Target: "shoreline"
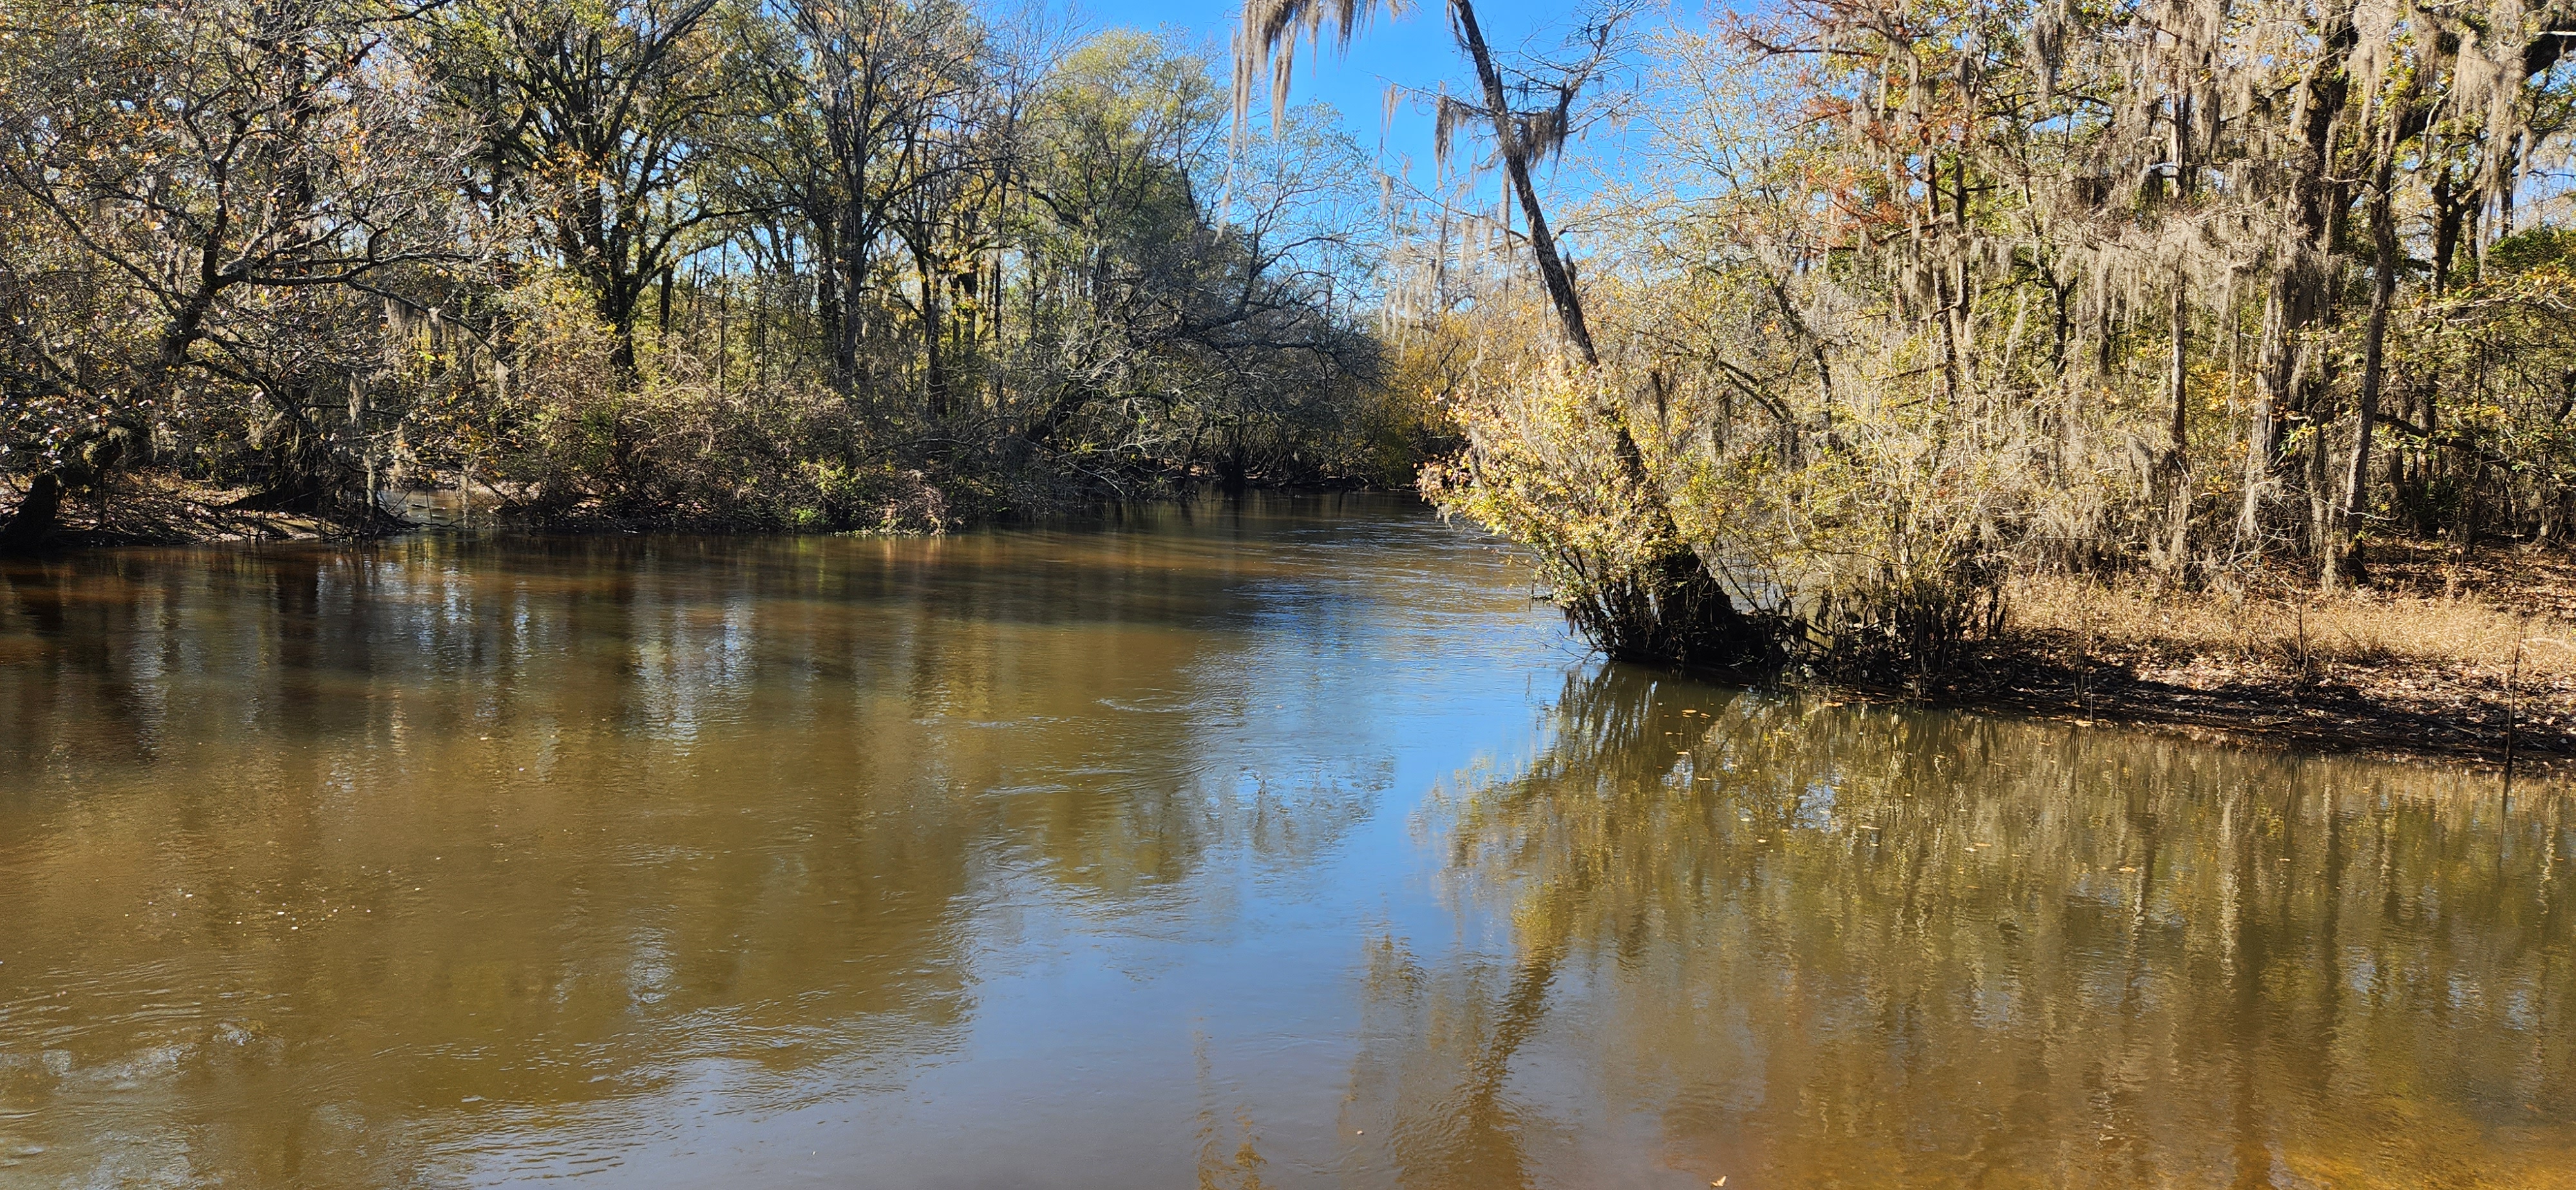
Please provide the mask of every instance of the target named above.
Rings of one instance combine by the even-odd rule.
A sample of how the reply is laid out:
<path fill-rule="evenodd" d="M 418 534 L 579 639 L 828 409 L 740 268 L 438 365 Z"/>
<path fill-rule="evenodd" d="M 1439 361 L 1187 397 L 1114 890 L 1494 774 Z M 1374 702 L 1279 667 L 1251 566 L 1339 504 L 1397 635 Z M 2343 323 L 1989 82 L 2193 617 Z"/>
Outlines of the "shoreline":
<path fill-rule="evenodd" d="M 2223 603 L 2210 595 L 2105 586 L 2075 579 L 2022 580 L 2009 602 L 2013 622 L 1999 638 L 1974 643 L 1953 664 L 1904 679 L 1846 675 L 1699 675 L 1731 684 L 1771 685 L 1833 697 L 2162 732 L 2204 742 L 2502 768 L 2542 775 L 2576 766 L 2576 558 L 2526 546 L 2459 551 L 2398 543 L 2387 546 L 2372 588 L 2330 596 L 2288 591 Z M 678 524 L 471 524 L 499 510 L 502 494 L 471 502 L 452 491 L 390 493 L 379 525 L 357 526 L 315 514 L 230 506 L 239 493 L 177 483 L 142 483 L 91 507 L 66 507 L 66 531 L 40 553 L 7 560 L 24 563 L 93 550 L 219 544 L 361 543 L 419 531 L 538 536 L 651 533 L 796 533 L 793 529 Z M 2492 630 L 2481 639 L 2387 639 L 2443 622 L 2518 615 L 2515 663 Z M 1255 488 L 1264 495 L 1311 495 L 1383 489 L 1303 487 Z"/>
<path fill-rule="evenodd" d="M 2476 699 L 2461 716 L 2461 699 L 2445 699 L 2445 713 L 2425 713 L 2387 706 L 2350 681 L 2330 680 L 2306 686 L 2246 683 L 2213 690 L 2156 679 L 2107 663 L 2081 673 L 2059 668 L 2029 668 L 2016 680 L 1935 680 L 1915 689 L 1883 684 L 1819 681 L 1812 689 L 1856 700 L 1957 711 L 1999 713 L 2089 727 L 2115 727 L 2241 747 L 2460 765 L 2540 777 L 2576 770 L 2576 735 L 2559 709 L 2535 717 L 2532 712 L 2554 701 L 2534 693 L 2517 711 L 2512 732 L 2506 731 L 2503 704 Z M 2385 679 L 2403 661 L 2368 675 Z"/>
<path fill-rule="evenodd" d="M 371 525 L 317 512 L 244 507 L 241 503 L 254 489 L 214 487 L 159 477 L 131 477 L 105 500 L 64 498 L 58 527 L 38 549 L 15 554 L 0 551 L 0 559 L 37 559 L 98 549 L 373 541 L 413 532 L 463 532 L 531 537 L 636 535 L 925 536 L 1060 517 L 1092 515 L 1133 500 L 1068 498 L 1054 504 L 970 516 L 929 529 L 829 528 L 685 517 L 627 519 L 599 516 L 535 520 L 513 512 L 510 493 L 487 486 L 469 495 L 459 489 L 391 489 L 378 493 L 380 517 Z M 1254 484 L 1234 495 L 1311 496 L 1365 493 L 1413 493 L 1411 488 L 1352 483 Z M 1142 501 L 1185 501 L 1226 494 L 1195 479 L 1191 486 Z M 13 508 L 17 494 L 0 483 Z"/>

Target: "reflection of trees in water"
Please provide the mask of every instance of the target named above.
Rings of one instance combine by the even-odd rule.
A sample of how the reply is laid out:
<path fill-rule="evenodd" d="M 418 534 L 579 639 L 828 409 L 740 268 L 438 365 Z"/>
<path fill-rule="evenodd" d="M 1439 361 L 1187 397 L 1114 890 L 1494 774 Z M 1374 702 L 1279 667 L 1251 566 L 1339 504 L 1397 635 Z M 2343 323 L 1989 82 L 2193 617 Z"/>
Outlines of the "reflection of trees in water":
<path fill-rule="evenodd" d="M 898 1080 L 906 1064 L 938 1058 L 975 1005 L 967 962 L 991 880 L 1023 881 L 1053 902 L 1123 912 L 1167 902 L 1222 849 L 1280 868 L 1340 837 L 1386 781 L 1366 760 L 1335 769 L 1260 768 L 1305 721 L 1249 713 L 1267 665 L 1244 664 L 1258 594 L 1214 554 L 1072 535 L 1050 542 L 569 542 L 503 546 L 427 538 L 361 551 L 99 555 L 7 572 L 0 616 L 0 837 L 12 848 L 0 915 L 12 924 L 0 1006 L 44 998 L 42 1013 L 0 1015 L 0 1103 L 39 1109 L 0 1127 L 1 1148 L 43 1144 L 75 1172 L 113 1135 L 130 1170 L 371 1185 L 483 1129 L 563 1138 L 611 1152 L 652 1113 L 772 1107 Z"/>
<path fill-rule="evenodd" d="M 1507 913 L 1513 945 L 1503 958 L 1418 956 L 1389 939 L 1369 977 L 1371 1043 L 1356 1072 L 1354 1116 L 1385 1121 L 1406 1185 L 1490 1185 L 1567 1180 L 1586 1158 L 1563 1137 L 1649 1112 L 1661 1161 L 1695 1173 L 1794 1183 L 2266 1184 L 2286 1176 L 2349 1184 L 2445 1177 L 2564 1183 L 2576 1168 L 2576 941 L 2559 870 L 2575 842 L 2555 795 L 2500 816 L 2493 781 L 2430 769 L 2267 756 L 2113 732 L 1742 695 L 1611 669 L 1570 678 L 1543 752 L 1522 772 L 1466 783 L 1444 804 L 1454 881 L 1466 903 Z"/>

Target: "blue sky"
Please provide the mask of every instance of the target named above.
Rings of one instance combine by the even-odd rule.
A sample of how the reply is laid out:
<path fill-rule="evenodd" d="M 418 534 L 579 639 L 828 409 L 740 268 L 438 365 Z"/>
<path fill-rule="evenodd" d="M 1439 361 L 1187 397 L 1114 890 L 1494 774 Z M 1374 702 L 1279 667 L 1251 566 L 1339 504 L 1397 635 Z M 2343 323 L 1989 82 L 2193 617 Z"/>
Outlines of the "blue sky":
<path fill-rule="evenodd" d="M 1472 89 L 1472 74 L 1451 40 L 1441 0 L 1413 0 L 1410 11 L 1398 18 L 1373 17 L 1345 55 L 1327 46 L 1313 53 L 1301 46 L 1290 104 L 1321 100 L 1339 109 L 1349 130 L 1364 148 L 1379 149 L 1386 168 L 1400 171 L 1409 158 L 1415 183 L 1427 185 L 1431 178 L 1432 116 L 1400 101 L 1391 124 L 1385 117 L 1385 89 L 1389 81 L 1427 89 L 1446 81 L 1452 91 Z M 1095 30 L 1121 26 L 1181 29 L 1224 52 L 1241 10 L 1222 0 L 1079 0 L 1071 9 L 1084 26 Z M 1530 43 L 1539 48 L 1553 47 L 1578 8 L 1577 0 L 1478 0 L 1476 9 L 1487 38 L 1498 50 Z M 1666 19 L 1664 12 L 1650 10 L 1639 17 L 1650 23 Z"/>

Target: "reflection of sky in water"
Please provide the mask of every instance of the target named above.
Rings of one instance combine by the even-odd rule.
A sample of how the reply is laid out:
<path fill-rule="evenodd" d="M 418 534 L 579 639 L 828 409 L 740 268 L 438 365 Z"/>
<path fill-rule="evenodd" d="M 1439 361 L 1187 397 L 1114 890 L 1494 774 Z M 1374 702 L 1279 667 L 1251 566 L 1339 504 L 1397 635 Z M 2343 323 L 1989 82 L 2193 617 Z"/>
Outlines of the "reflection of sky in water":
<path fill-rule="evenodd" d="M 2338 1185 L 2452 1176 L 2549 1184 L 2572 1150 L 2570 927 L 2551 876 L 2572 842 L 2554 792 L 2498 817 L 2491 781 L 2447 772 L 2221 751 L 2139 736 L 1734 692 L 1586 662 L 1494 550 L 1391 499 L 1161 510 L 1099 531 L 1029 530 L 928 541 L 400 541 L 366 549 L 104 554 L 0 574 L 0 1013 L 0 1183 L 217 1179 L 251 1185 L 510 1183 L 593 1171 L 613 1185 L 1604 1185 L 1908 1183 L 2200 1184 L 2247 1170 Z M 2390 1134 L 2366 1170 L 2336 1164 Z"/>

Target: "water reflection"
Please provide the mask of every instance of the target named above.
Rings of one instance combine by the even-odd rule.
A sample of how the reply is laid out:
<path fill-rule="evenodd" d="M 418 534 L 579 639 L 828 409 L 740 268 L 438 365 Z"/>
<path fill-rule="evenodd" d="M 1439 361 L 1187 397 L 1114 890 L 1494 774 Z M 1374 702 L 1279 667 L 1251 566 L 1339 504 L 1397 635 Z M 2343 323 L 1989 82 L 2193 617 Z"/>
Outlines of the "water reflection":
<path fill-rule="evenodd" d="M 1374 1042 L 1355 1066 L 1353 1119 L 1391 1132 L 1402 1183 L 1425 1186 L 1586 1184 L 1586 1170 L 1632 1164 L 1619 1145 L 1647 1146 L 1660 1166 L 1738 1185 L 1927 1184 L 2175 1185 L 2566 1184 L 2576 1176 L 2576 1020 L 2571 1020 L 2571 921 L 2559 872 L 2576 843 L 2555 793 L 2505 812 L 2492 781 L 2415 768 L 2303 760 L 2002 720 L 1731 694 L 1621 670 L 1570 677 L 1541 752 L 1513 773 L 1460 778 L 1431 817 L 1461 906 L 1507 923 L 1507 946 L 1430 954 L 1390 937 L 1374 952 L 1367 992 Z"/>
<path fill-rule="evenodd" d="M 2501 805 L 2493 781 L 2438 769 L 2252 754 L 2126 734 L 1733 692 L 1584 661 L 1499 551 L 1398 501 L 1352 499 L 1153 509 L 1104 526 L 923 541 L 417 538 L 364 548 L 109 552 L 0 570 L 0 1184 L 497 1185 L 594 1172 L 603 1184 L 1592 1186 L 1906 1184 L 2569 1184 L 2576 1158 L 2570 930 L 2557 871 L 2576 844 L 2554 788 Z"/>
<path fill-rule="evenodd" d="M 1140 526 L 925 542 L 648 540 L 502 544 L 431 537 L 360 550 L 125 551 L 8 570 L 0 623 L 0 1153 L 28 1179 L 378 1184 L 570 1173 L 671 1132 L 674 1117 L 780 1110 L 903 1084 L 917 1064 L 951 1054 L 977 1003 L 975 959 L 997 972 L 1059 913 L 1185 938 L 1228 928 L 1198 871 L 1230 851 L 1259 856 L 1254 871 L 1291 870 L 1368 814 L 1390 774 L 1348 698 L 1384 633 L 1422 627 L 1363 612 L 1391 578 L 1331 563 L 1332 552 L 1392 552 L 1452 583 L 1498 557 L 1409 513 L 1387 521 L 1395 540 L 1313 533 L 1342 519 L 1331 507 L 1270 510 L 1252 523 L 1176 509 Z"/>

